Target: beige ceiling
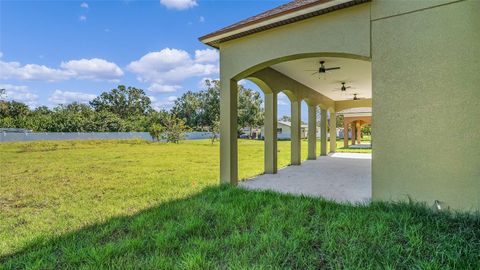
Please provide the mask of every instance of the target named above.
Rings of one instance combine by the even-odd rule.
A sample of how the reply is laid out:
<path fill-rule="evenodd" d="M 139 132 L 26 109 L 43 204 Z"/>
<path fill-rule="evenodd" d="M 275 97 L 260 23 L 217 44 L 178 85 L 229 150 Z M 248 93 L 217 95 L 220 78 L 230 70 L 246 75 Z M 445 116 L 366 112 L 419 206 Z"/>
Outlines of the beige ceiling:
<path fill-rule="evenodd" d="M 371 98 L 372 94 L 371 77 L 371 62 L 345 58 L 321 57 L 323 58 L 305 58 L 281 63 L 272 66 L 272 68 L 336 101 L 353 99 L 355 92 L 359 98 Z M 339 70 L 328 71 L 323 75 L 316 74 L 312 75 L 320 66 L 319 61 L 324 59 L 326 68 L 335 67 L 340 66 Z M 341 86 L 341 82 L 345 82 L 347 86 L 352 86 L 343 93 L 339 90 Z"/>
<path fill-rule="evenodd" d="M 372 116 L 372 108 L 370 107 L 360 107 L 358 108 L 353 108 L 347 109 L 336 113 L 349 117 L 370 116 Z"/>

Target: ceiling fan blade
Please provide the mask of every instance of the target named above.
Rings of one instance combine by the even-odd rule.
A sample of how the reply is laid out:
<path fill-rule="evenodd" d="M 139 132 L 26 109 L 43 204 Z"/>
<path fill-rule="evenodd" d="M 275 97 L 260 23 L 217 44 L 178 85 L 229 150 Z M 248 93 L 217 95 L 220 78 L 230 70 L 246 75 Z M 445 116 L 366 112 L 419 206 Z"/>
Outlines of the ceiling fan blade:
<path fill-rule="evenodd" d="M 310 75 L 314 75 L 318 73 L 318 71 L 315 72 Z"/>
<path fill-rule="evenodd" d="M 331 70 L 336 70 L 341 68 L 339 67 L 333 67 L 331 68 L 325 68 L 326 71 Z"/>

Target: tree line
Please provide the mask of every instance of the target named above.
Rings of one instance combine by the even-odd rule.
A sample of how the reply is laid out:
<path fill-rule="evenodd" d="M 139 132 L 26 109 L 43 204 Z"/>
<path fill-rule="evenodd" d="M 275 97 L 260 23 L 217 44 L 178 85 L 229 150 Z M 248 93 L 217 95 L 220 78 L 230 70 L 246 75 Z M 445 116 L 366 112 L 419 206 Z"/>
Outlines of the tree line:
<path fill-rule="evenodd" d="M 220 88 L 218 80 L 205 80 L 205 89 L 196 92 L 188 91 L 176 100 L 171 110 L 155 110 L 152 106 L 152 102 L 142 89 L 120 85 L 116 88 L 102 93 L 87 104 L 73 103 L 59 105 L 53 108 L 42 106 L 31 108 L 23 103 L 15 101 L 8 101 L 3 97 L 0 101 L 0 128 L 21 128 L 31 130 L 35 132 L 127 132 L 132 131 L 149 132 L 159 140 L 161 135 L 168 136 L 168 132 L 181 133 L 189 130 L 196 131 L 208 131 L 214 134 L 218 133 L 220 110 Z M 239 85 L 239 96 L 238 113 L 239 130 L 244 127 L 255 127 L 263 124 L 263 101 L 259 93 Z"/>

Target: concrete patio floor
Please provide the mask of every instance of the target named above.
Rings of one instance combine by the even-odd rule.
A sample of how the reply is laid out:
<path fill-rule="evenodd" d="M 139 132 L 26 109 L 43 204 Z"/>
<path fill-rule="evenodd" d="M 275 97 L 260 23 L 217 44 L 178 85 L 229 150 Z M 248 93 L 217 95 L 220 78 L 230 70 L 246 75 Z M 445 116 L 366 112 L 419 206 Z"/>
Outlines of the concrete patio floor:
<path fill-rule="evenodd" d="M 270 190 L 282 193 L 320 197 L 338 202 L 365 203 L 370 201 L 371 197 L 371 154 L 343 153 L 336 153 L 328 156 L 318 157 L 317 160 L 308 160 L 302 163 L 301 166 L 289 166 L 283 169 L 279 170 L 277 174 L 264 174 L 240 183 L 239 186 L 246 189 L 263 190 Z"/>

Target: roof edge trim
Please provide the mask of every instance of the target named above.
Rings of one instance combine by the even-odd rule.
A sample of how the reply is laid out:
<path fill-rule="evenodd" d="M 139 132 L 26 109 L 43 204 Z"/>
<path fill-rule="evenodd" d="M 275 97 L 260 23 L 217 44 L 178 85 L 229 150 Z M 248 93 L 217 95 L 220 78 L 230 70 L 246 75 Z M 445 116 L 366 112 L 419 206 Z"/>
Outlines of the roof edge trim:
<path fill-rule="evenodd" d="M 200 41 L 211 46 L 216 47 L 217 44 L 224 41 L 233 39 L 258 32 L 275 27 L 319 15 L 324 13 L 316 14 L 320 11 L 330 9 L 327 12 L 341 8 L 369 1 L 371 0 L 334 0 L 327 2 L 321 2 L 303 6 L 296 9 L 290 10 L 268 17 L 229 29 L 222 31 L 222 30 L 208 34 L 199 38 Z M 308 14 L 315 14 L 312 16 L 304 16 Z M 255 31 L 256 29 L 260 29 L 260 31 Z M 269 25 L 274 27 L 268 27 Z"/>

